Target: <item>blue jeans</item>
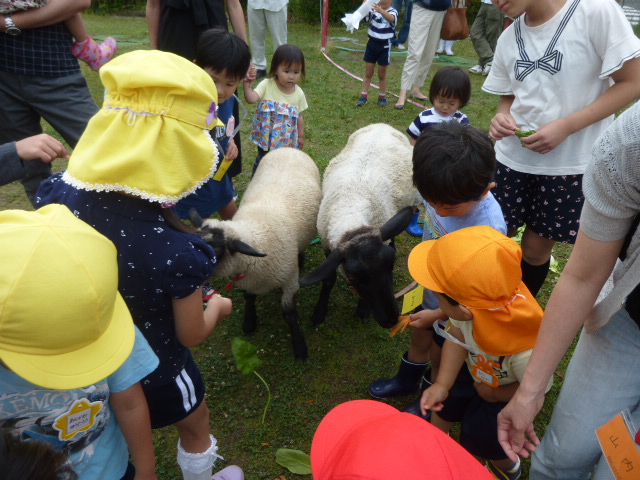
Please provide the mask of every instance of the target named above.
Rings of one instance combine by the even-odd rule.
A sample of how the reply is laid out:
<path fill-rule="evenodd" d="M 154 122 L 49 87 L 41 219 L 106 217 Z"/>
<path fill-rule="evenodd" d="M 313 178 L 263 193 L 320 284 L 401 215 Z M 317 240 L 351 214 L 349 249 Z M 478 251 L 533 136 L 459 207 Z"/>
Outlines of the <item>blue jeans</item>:
<path fill-rule="evenodd" d="M 398 11 L 398 16 L 396 28 L 396 31 L 398 31 L 397 38 L 395 35 L 391 43 L 393 46 L 397 46 L 399 44 L 405 44 L 408 38 L 410 27 L 412 12 L 413 2 L 410 0 L 393 0 L 392 7 Z M 404 3 L 406 11 L 403 23 L 401 28 L 397 28 L 400 22 L 400 14 Z"/>
<path fill-rule="evenodd" d="M 588 479 L 593 470 L 593 480 L 615 479 L 605 459 L 602 456 L 595 430 L 613 418 L 627 407 L 636 425 L 640 424 L 640 330 L 623 308 L 607 325 L 589 335 L 583 330 L 567 371 L 563 386 L 541 445 L 533 455 L 530 480 L 556 479 L 567 480 Z"/>

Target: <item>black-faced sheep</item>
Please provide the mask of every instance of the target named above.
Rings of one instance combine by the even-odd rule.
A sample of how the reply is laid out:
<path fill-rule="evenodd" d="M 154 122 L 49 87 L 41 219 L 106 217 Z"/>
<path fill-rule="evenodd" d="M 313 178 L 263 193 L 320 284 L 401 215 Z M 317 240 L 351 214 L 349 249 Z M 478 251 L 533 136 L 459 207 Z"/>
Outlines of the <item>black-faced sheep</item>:
<path fill-rule="evenodd" d="M 256 330 L 257 324 L 255 304 L 256 296 L 282 288 L 281 300 L 283 316 L 291 335 L 295 356 L 299 359 L 307 359 L 308 352 L 304 336 L 300 328 L 294 297 L 299 288 L 298 280 L 300 255 L 316 235 L 316 219 L 321 197 L 320 176 L 317 166 L 309 156 L 297 149 L 283 148 L 272 151 L 265 156 L 243 195 L 237 212 L 232 220 L 225 221 L 210 219 L 200 224 L 197 218 L 192 218 L 195 225 L 205 232 L 204 238 L 216 250 L 218 265 L 215 275 L 234 279 L 244 273 L 243 278 L 236 282 L 237 287 L 245 291 L 245 308 L 243 329 L 246 335 Z"/>
<path fill-rule="evenodd" d="M 312 323 L 316 325 L 324 321 L 327 313 L 330 292 L 336 280 L 336 269 L 341 266 L 349 284 L 359 295 L 357 315 L 366 319 L 370 309 L 376 321 L 383 327 L 389 328 L 397 322 L 399 310 L 393 291 L 393 268 L 395 257 L 393 238 L 404 230 L 411 220 L 412 206 L 418 203 L 419 198 L 412 182 L 412 148 L 404 134 L 385 124 L 373 124 L 358 130 L 351 135 L 346 146 L 329 164 L 324 173 L 322 200 L 318 216 L 317 228 L 328 256 L 324 263 L 299 281 L 301 285 L 309 285 L 322 281 L 323 287 L 312 317 Z"/>

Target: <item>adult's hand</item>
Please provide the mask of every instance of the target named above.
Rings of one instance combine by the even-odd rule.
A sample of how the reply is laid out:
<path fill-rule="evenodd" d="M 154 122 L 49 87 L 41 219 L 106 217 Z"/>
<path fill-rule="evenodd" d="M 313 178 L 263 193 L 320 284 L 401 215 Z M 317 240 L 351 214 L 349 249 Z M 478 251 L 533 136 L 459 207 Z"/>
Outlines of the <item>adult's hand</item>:
<path fill-rule="evenodd" d="M 68 158 L 67 152 L 63 144 L 55 138 L 43 133 L 38 135 L 32 136 L 16 142 L 16 148 L 18 156 L 24 161 L 28 161 L 36 159 L 40 159 L 44 162 L 49 163 L 58 158 Z"/>
<path fill-rule="evenodd" d="M 542 408 L 544 401 L 544 395 L 541 397 L 529 398 L 519 389 L 508 404 L 498 415 L 498 439 L 505 452 L 512 461 L 517 462 L 519 456 L 527 458 L 535 449 L 541 443 L 534 430 L 533 422 L 537 414 Z"/>

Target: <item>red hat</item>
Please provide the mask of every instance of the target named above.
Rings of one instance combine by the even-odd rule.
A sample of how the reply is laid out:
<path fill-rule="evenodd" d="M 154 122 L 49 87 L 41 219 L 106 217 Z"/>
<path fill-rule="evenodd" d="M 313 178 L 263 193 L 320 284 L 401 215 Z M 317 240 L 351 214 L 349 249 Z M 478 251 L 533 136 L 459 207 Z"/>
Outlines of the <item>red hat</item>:
<path fill-rule="evenodd" d="M 387 404 L 371 400 L 354 400 L 339 405 L 329 412 L 321 422 L 315 434 L 311 449 L 311 461 L 314 480 L 387 480 L 391 479 L 414 480 L 493 480 L 493 476 L 469 453 L 454 440 L 426 421 L 410 413 L 401 412 Z"/>

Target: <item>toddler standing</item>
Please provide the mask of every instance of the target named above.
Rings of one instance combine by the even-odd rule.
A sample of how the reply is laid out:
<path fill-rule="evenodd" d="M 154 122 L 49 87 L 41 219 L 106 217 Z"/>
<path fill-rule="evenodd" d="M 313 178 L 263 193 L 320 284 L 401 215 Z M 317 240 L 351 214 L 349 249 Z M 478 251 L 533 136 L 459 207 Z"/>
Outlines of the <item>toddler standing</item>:
<path fill-rule="evenodd" d="M 382 107 L 387 106 L 386 93 L 387 83 L 387 67 L 390 63 L 391 45 L 394 38 L 398 15 L 398 11 L 391 7 L 392 0 L 381 0 L 371 7 L 372 11 L 368 15 L 369 26 L 368 31 L 368 39 L 363 59 L 366 64 L 365 75 L 363 79 L 362 93 L 356 105 L 361 106 L 367 103 L 370 84 L 374 73 L 376 63 L 378 64 L 379 92 L 378 105 Z"/>
<path fill-rule="evenodd" d="M 64 21 L 65 25 L 74 38 L 75 42 L 72 47 L 72 54 L 77 58 L 87 63 L 96 72 L 117 53 L 117 41 L 112 37 L 107 37 L 102 44 L 98 44 L 88 33 L 87 29 L 81 14 L 77 13 L 69 17 Z M 0 14 L 5 15 L 5 24 L 7 28 L 4 32 L 10 35 L 18 35 L 21 33 L 19 29 L 13 25 L 11 18 L 12 14 L 21 11 L 28 10 L 34 8 L 41 8 L 51 2 L 53 8 L 57 8 L 57 0 L 0 0 Z"/>
<path fill-rule="evenodd" d="M 213 175 L 218 162 L 218 150 L 208 131 L 222 124 L 216 117 L 218 100 L 214 80 L 201 68 L 178 55 L 157 51 L 135 51 L 119 56 L 104 67 L 99 74 L 107 92 L 102 108 L 90 121 L 71 157 L 67 171 L 51 177 L 38 191 L 39 204 L 61 203 L 114 242 L 119 254 L 119 288 L 136 323 L 160 359 L 160 366 L 141 382 L 148 402 L 153 429 L 175 424 L 179 435 L 177 460 L 185 480 L 209 480 L 217 454 L 217 441 L 209 432 L 209 412 L 205 401 L 205 385 L 189 349 L 203 342 L 231 311 L 231 300 L 213 295 L 203 311 L 201 286 L 213 275 L 216 265 L 215 252 L 197 235 L 192 233 L 176 216 L 172 204 L 193 192 Z"/>
<path fill-rule="evenodd" d="M 251 139 L 258 147 L 258 153 L 253 169 L 254 174 L 261 160 L 271 149 L 284 147 L 303 148 L 305 135 L 303 111 L 307 109 L 308 105 L 304 93 L 298 84 L 305 75 L 305 61 L 303 53 L 300 48 L 294 45 L 286 44 L 277 48 L 273 55 L 268 78 L 264 80 L 253 90 L 253 81 L 244 82 L 244 93 L 246 101 L 251 104 L 258 103 L 252 128 Z"/>

